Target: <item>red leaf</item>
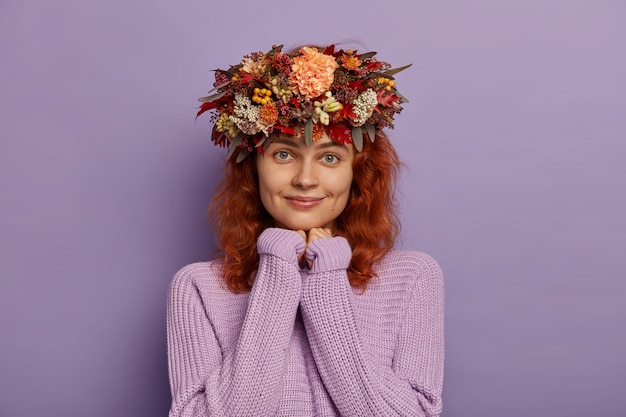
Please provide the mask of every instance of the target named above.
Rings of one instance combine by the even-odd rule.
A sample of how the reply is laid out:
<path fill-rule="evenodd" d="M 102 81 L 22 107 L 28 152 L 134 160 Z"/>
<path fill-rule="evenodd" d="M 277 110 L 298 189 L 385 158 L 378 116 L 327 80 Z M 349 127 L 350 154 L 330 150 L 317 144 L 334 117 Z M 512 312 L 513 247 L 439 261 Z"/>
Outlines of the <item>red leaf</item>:
<path fill-rule="evenodd" d="M 353 104 L 351 103 L 348 103 L 344 104 L 342 109 L 337 113 L 339 113 L 338 115 L 340 119 L 345 120 L 352 118 L 356 118 L 356 115 L 353 110 Z"/>
<path fill-rule="evenodd" d="M 265 140 L 268 140 L 261 134 L 257 134 L 253 137 L 254 147 L 258 153 L 263 153 L 263 147 Z"/>
<path fill-rule="evenodd" d="M 219 105 L 219 101 L 221 100 L 215 100 L 217 101 L 205 102 L 200 106 L 200 109 L 197 114 L 196 118 L 200 116 L 202 114 L 207 111 L 218 107 Z"/>
<path fill-rule="evenodd" d="M 390 107 L 392 106 L 394 102 L 399 102 L 400 98 L 396 95 L 392 94 L 385 95 L 384 92 L 379 90 L 377 93 L 377 99 L 378 103 L 386 107 Z"/>
<path fill-rule="evenodd" d="M 359 91 L 364 91 L 365 89 L 362 84 L 363 84 L 363 80 L 356 80 L 358 81 L 353 81 L 348 84 L 350 88 L 353 88 Z"/>
<path fill-rule="evenodd" d="M 217 131 L 217 130 L 214 125 L 214 127 L 212 133 L 212 140 L 216 146 L 226 147 L 228 142 L 227 139 L 226 135 L 222 132 Z"/>
<path fill-rule="evenodd" d="M 197 114 L 196 118 L 198 117 L 205 112 L 209 110 L 225 106 L 228 106 L 231 99 L 223 97 L 213 101 L 205 102 L 200 106 L 200 109 Z"/>
<path fill-rule="evenodd" d="M 331 124 L 325 127 L 326 132 L 331 139 L 336 143 L 341 144 L 352 144 L 351 129 L 346 126 L 347 125 L 341 124 Z"/>
<path fill-rule="evenodd" d="M 283 133 L 289 135 L 293 136 L 295 135 L 295 131 L 292 127 L 288 127 L 277 124 L 273 126 L 274 131 L 275 130 L 278 130 Z"/>
<path fill-rule="evenodd" d="M 323 53 L 326 55 L 333 55 L 334 53 L 334 49 L 335 45 L 333 44 L 327 46 Z"/>
<path fill-rule="evenodd" d="M 241 79 L 242 84 L 243 83 L 247 83 L 253 80 L 254 78 L 251 74 L 247 73 L 245 73 Z"/>
<path fill-rule="evenodd" d="M 373 61 L 365 64 L 365 68 L 366 67 L 368 71 L 379 70 L 383 68 L 383 63 L 379 61 Z"/>

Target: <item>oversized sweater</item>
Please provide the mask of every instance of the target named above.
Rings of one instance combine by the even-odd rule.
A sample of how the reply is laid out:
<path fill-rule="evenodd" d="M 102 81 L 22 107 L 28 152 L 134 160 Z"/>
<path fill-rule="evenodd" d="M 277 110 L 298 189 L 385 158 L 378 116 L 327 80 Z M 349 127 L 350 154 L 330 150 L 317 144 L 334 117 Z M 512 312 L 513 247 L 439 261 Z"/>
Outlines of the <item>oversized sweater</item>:
<path fill-rule="evenodd" d="M 306 248 L 302 237 L 293 231 L 271 228 L 262 233 L 257 243 L 260 260 L 251 292 L 244 294 L 234 294 L 225 288 L 219 261 L 195 263 L 182 268 L 171 281 L 167 313 L 169 375 L 172 398 L 170 417 L 231 416 L 436 416 L 440 414 L 444 353 L 443 328 L 443 282 L 440 267 L 430 256 L 420 252 L 390 251 L 374 268 L 376 274 L 364 292 L 351 287 L 346 274 L 352 253 L 348 242 L 342 237 L 316 239 L 307 246 L 306 253 L 312 264 L 311 268 L 299 266 L 298 255 Z"/>

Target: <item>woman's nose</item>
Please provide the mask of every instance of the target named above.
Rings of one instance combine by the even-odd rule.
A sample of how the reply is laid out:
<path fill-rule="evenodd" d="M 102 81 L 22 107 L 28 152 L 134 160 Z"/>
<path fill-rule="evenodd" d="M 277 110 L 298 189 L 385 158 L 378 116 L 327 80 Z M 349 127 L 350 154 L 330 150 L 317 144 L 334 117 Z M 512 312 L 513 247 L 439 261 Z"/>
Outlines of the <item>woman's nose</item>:
<path fill-rule="evenodd" d="M 314 166 L 312 162 L 304 160 L 298 166 L 298 168 L 293 178 L 292 184 L 298 188 L 310 188 L 314 187 L 318 185 L 318 181 Z"/>

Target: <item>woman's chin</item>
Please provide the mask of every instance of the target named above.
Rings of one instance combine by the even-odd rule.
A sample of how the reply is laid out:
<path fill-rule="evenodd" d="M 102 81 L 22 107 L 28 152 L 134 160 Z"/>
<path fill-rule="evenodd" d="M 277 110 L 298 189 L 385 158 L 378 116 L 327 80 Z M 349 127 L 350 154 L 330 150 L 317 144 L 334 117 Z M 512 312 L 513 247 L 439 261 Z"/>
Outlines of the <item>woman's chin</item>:
<path fill-rule="evenodd" d="M 312 222 L 298 223 L 289 223 L 285 224 L 276 222 L 275 227 L 297 231 L 300 230 L 307 232 L 312 229 L 317 228 L 333 228 L 333 224 L 324 224 Z"/>

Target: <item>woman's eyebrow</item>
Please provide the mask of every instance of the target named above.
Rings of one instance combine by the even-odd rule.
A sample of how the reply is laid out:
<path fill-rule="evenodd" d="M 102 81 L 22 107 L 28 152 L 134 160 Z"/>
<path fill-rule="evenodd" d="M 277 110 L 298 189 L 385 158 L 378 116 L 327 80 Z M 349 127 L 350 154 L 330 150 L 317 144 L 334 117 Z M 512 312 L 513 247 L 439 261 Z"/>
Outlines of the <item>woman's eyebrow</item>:
<path fill-rule="evenodd" d="M 345 144 L 339 144 L 333 141 L 329 142 L 327 142 L 319 145 L 316 147 L 321 148 L 339 147 L 344 149 L 347 150 L 347 146 L 346 148 Z"/>
<path fill-rule="evenodd" d="M 275 143 L 283 144 L 294 148 L 299 149 L 302 147 L 302 141 L 298 141 L 287 138 L 276 138 L 271 141 L 272 144 Z M 335 141 L 326 142 L 318 145 L 313 145 L 318 149 L 322 149 L 334 147 L 339 147 L 347 150 L 346 144 L 340 144 L 333 142 Z"/>
<path fill-rule="evenodd" d="M 271 141 L 271 143 L 278 143 L 282 144 L 296 148 L 300 148 L 301 146 L 299 142 L 285 138 L 276 138 Z"/>

